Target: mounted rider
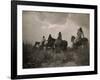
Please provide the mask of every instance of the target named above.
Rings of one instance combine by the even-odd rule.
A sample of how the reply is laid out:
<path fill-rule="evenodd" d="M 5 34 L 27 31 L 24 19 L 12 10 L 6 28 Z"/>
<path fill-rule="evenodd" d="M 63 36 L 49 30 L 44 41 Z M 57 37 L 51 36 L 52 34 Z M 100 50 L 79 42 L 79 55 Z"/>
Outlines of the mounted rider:
<path fill-rule="evenodd" d="M 52 38 L 51 34 L 49 34 L 48 40 L 49 42 Z"/>
<path fill-rule="evenodd" d="M 82 40 L 80 39 L 84 38 L 84 34 L 82 28 L 80 27 L 77 32 L 76 42 Z"/>
<path fill-rule="evenodd" d="M 44 46 L 45 41 L 46 41 L 45 37 L 44 35 L 41 41 L 41 44 L 39 45 Z"/>
<path fill-rule="evenodd" d="M 60 31 L 58 34 L 58 38 L 56 39 L 61 40 L 62 40 L 62 35 Z"/>
<path fill-rule="evenodd" d="M 55 44 L 61 44 L 62 39 L 62 35 L 60 31 L 58 34 L 57 40 L 56 38 Z"/>

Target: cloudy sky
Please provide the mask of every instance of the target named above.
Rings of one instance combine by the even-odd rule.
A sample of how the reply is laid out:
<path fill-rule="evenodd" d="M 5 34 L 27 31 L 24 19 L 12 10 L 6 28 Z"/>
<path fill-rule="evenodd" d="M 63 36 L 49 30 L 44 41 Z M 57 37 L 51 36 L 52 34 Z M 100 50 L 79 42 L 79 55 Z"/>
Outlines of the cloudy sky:
<path fill-rule="evenodd" d="M 52 36 L 52 37 L 57 38 L 58 33 L 61 32 L 62 32 L 62 36 L 63 40 L 67 40 L 68 42 L 69 47 L 71 45 L 71 41 L 70 40 L 72 35 L 75 35 L 76 37 L 77 30 L 79 27 L 83 27 L 82 28 L 84 32 L 86 38 L 87 37 L 89 40 L 89 14 L 75 13 L 67 13 L 51 12 L 44 12 L 28 11 L 23 11 L 22 15 L 22 19 L 23 35 L 23 40 L 26 44 L 26 42 L 34 44 L 36 40 L 37 41 L 41 41 L 43 34 L 46 38 L 47 39 L 49 34 L 53 35 Z"/>

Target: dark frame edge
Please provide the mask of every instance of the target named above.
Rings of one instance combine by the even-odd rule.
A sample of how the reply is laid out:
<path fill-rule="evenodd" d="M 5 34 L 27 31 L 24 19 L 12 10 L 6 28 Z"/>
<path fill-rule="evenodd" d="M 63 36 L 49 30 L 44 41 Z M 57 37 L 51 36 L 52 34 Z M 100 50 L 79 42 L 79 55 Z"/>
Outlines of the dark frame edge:
<path fill-rule="evenodd" d="M 11 1 L 11 79 L 19 79 L 34 78 L 53 77 L 67 76 L 71 76 L 86 75 L 95 74 L 99 73 L 96 71 L 98 70 L 97 67 L 97 6 L 95 5 L 87 5 L 71 4 L 67 4 L 67 6 L 66 5 L 65 3 L 63 6 L 63 3 L 54 3 L 40 2 L 22 1 Z M 30 5 L 48 6 L 53 7 L 51 6 L 60 7 L 69 7 L 82 8 L 94 9 L 94 16 L 95 14 L 94 23 L 94 28 L 95 26 L 94 33 L 95 37 L 94 42 L 95 44 L 94 49 L 95 47 L 94 51 L 95 55 L 94 58 L 95 62 L 94 60 L 95 64 L 94 67 L 94 71 L 77 72 L 63 73 L 44 74 L 30 75 L 17 75 L 17 5 Z M 28 4 L 26 3 L 28 2 Z M 51 5 L 52 4 L 54 5 Z M 55 6 L 56 5 L 58 6 Z M 59 6 L 60 5 L 62 6 Z M 70 6 L 71 5 L 73 6 Z"/>
<path fill-rule="evenodd" d="M 95 73 L 98 74 L 98 51 L 97 53 L 98 49 L 98 24 L 97 26 L 98 22 L 98 19 L 97 21 L 98 17 L 98 6 L 95 6 L 94 11 L 94 18 L 95 16 L 94 21 L 94 28 L 95 26 L 94 31 L 94 37 L 95 35 L 94 40 L 94 44 L 95 42 L 94 49 L 94 54 L 95 52 L 94 58 L 95 62 L 94 60 L 95 63 L 94 68 Z"/>
<path fill-rule="evenodd" d="M 70 76 L 78 76 L 91 75 L 98 74 L 94 71 L 86 71 L 82 72 L 76 72 L 62 73 L 54 73 L 48 74 L 44 74 L 30 75 L 19 75 L 15 78 L 18 79 L 23 79 L 36 78 L 44 78 L 53 77 L 57 77 Z"/>
<path fill-rule="evenodd" d="M 11 1 L 11 79 L 15 79 L 17 76 L 17 22 L 16 24 L 17 20 L 17 13 L 16 15 L 17 11 L 17 5 L 15 1 Z"/>
<path fill-rule="evenodd" d="M 72 7 L 77 8 L 87 8 L 85 9 L 89 8 L 87 9 L 93 9 L 97 6 L 95 5 L 90 5 L 82 4 L 78 4 L 64 3 L 58 3 L 52 2 L 48 2 L 34 1 L 15 1 L 17 5 L 32 5 L 36 6 L 34 5 L 43 6 L 57 7 L 64 7 L 74 8 Z M 59 5 L 60 5 L 61 6 L 59 6 Z"/>

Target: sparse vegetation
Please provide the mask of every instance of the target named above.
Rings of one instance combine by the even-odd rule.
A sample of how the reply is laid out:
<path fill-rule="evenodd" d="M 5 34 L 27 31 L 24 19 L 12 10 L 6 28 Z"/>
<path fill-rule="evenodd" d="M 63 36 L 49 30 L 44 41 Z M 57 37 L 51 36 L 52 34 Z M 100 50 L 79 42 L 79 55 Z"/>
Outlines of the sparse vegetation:
<path fill-rule="evenodd" d="M 90 47 L 86 46 L 83 48 L 79 47 L 81 48 L 75 49 L 69 48 L 65 51 L 61 51 L 60 53 L 57 53 L 51 49 L 47 50 L 41 50 L 38 48 L 37 48 L 30 44 L 24 44 L 23 42 L 23 68 L 34 68 L 49 67 L 58 67 L 63 66 L 61 67 L 66 66 L 80 66 L 89 65 L 89 48 Z"/>

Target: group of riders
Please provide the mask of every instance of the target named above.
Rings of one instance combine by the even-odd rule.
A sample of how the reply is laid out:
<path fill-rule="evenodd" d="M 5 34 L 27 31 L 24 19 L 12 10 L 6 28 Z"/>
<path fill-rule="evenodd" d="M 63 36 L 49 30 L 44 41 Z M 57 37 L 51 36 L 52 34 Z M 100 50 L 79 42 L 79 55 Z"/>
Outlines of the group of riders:
<path fill-rule="evenodd" d="M 50 33 L 47 41 L 44 35 L 41 41 L 40 45 L 45 45 L 46 42 L 52 40 L 50 39 L 54 39 L 51 35 Z M 62 40 L 62 35 L 60 31 L 58 34 L 58 36 L 57 40 Z"/>
<path fill-rule="evenodd" d="M 56 44 L 59 46 L 60 46 L 60 48 L 58 47 L 60 49 L 62 45 L 63 49 L 67 47 L 68 43 L 66 42 L 68 41 L 62 40 L 62 33 L 60 32 L 59 31 L 57 39 L 52 38 L 51 34 L 49 34 L 49 36 L 47 40 L 46 39 L 44 35 L 40 43 L 40 47 L 41 45 L 42 47 L 46 45 L 44 44 L 51 43 L 49 45 L 53 48 L 55 48 L 51 45 Z M 84 40 L 84 34 L 82 28 L 80 27 L 77 31 L 77 36 L 76 37 L 74 36 L 71 37 L 71 41 L 74 47 L 75 43 L 77 45 L 76 43 L 80 42 L 83 38 Z M 51 41 L 51 42 L 50 43 L 50 41 Z"/>

